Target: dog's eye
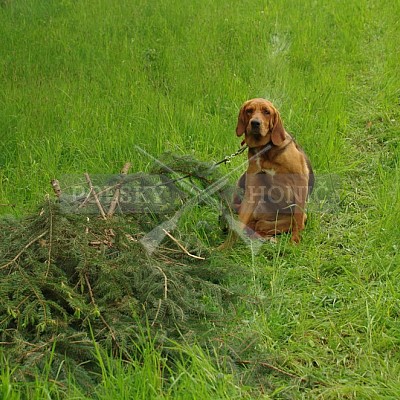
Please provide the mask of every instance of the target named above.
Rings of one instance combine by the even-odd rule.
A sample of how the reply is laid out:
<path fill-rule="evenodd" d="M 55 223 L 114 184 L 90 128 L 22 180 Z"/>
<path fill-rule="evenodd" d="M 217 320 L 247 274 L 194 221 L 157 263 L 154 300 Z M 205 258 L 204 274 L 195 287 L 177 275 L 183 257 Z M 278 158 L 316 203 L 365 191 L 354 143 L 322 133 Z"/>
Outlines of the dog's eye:
<path fill-rule="evenodd" d="M 264 115 L 269 115 L 270 113 L 271 112 L 267 109 L 263 109 L 262 112 Z"/>
<path fill-rule="evenodd" d="M 247 108 L 249 109 L 245 109 L 247 110 L 245 111 L 247 115 L 251 115 L 252 114 L 254 110 L 251 108 Z"/>

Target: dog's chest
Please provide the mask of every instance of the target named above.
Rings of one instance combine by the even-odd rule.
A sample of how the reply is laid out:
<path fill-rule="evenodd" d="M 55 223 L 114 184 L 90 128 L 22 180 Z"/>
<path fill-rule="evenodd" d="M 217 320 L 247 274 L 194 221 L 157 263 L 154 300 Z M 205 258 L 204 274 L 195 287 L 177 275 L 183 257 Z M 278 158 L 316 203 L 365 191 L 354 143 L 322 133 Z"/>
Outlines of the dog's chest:
<path fill-rule="evenodd" d="M 268 162 L 268 160 L 263 159 L 259 156 L 255 158 L 256 173 L 265 173 L 271 175 L 269 176 L 273 176 L 276 174 L 276 170 L 273 167 L 272 163 Z"/>

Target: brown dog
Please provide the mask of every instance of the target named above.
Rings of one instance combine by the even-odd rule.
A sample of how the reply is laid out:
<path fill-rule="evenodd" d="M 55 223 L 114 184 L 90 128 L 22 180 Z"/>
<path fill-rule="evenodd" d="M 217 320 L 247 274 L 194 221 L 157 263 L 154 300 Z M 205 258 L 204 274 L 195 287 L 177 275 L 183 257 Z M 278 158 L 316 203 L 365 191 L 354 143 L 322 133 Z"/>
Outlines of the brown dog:
<path fill-rule="evenodd" d="M 258 98 L 246 101 L 240 109 L 236 131 L 237 136 L 245 135 L 244 141 L 248 147 L 248 167 L 246 172 L 239 180 L 238 187 L 245 190 L 242 200 L 237 195 L 234 200 L 234 209 L 238 212 L 241 229 L 245 230 L 252 237 L 266 238 L 285 232 L 292 232 L 291 240 L 296 243 L 300 241 L 300 231 L 304 229 L 306 218 L 305 208 L 307 197 L 311 193 L 314 182 L 314 177 L 310 162 L 304 152 L 284 129 L 279 113 L 272 103 L 264 99 Z"/>

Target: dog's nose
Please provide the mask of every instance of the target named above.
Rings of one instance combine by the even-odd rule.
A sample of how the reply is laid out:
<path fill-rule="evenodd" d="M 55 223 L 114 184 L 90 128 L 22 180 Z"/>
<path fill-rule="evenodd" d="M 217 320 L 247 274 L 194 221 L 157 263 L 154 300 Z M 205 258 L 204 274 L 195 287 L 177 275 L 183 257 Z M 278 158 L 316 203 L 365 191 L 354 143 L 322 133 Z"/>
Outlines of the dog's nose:
<path fill-rule="evenodd" d="M 261 124 L 261 123 L 258 119 L 255 119 L 251 120 L 251 127 L 254 129 L 259 129 Z"/>

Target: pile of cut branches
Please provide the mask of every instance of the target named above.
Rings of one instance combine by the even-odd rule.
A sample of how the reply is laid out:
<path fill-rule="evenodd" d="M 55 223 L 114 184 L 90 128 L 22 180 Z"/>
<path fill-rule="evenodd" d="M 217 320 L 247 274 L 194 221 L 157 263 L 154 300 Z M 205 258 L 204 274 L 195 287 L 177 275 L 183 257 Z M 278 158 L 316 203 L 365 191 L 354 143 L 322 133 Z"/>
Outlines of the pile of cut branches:
<path fill-rule="evenodd" d="M 57 197 L 52 201 L 48 196 L 36 214 L 19 220 L 4 217 L 0 222 L 0 338 L 2 346 L 11 362 L 23 366 L 19 371 L 22 380 L 35 375 L 35 370 L 45 364 L 52 353 L 54 373 L 60 379 L 68 369 L 78 370 L 82 383 L 91 382 L 89 375 L 93 359 L 93 342 L 101 343 L 105 349 L 128 359 L 137 348 L 134 343 L 145 325 L 156 331 L 158 337 L 175 337 L 190 330 L 207 316 L 218 314 L 218 321 L 223 319 L 226 304 L 232 301 L 234 294 L 224 286 L 225 279 L 240 268 L 220 254 L 212 254 L 195 233 L 179 230 L 179 220 L 185 207 L 206 205 L 212 211 L 214 228 L 218 229 L 218 206 L 223 200 L 224 185 L 218 185 L 204 196 L 204 190 L 220 180 L 213 166 L 170 155 L 156 164 L 151 174 L 127 174 L 129 165 L 125 166 L 121 174 L 112 176 L 94 177 L 84 174 L 84 181 L 77 185 L 76 180 L 52 181 Z M 186 182 L 178 177 L 185 173 Z M 139 197 L 147 203 L 139 205 Z"/>

